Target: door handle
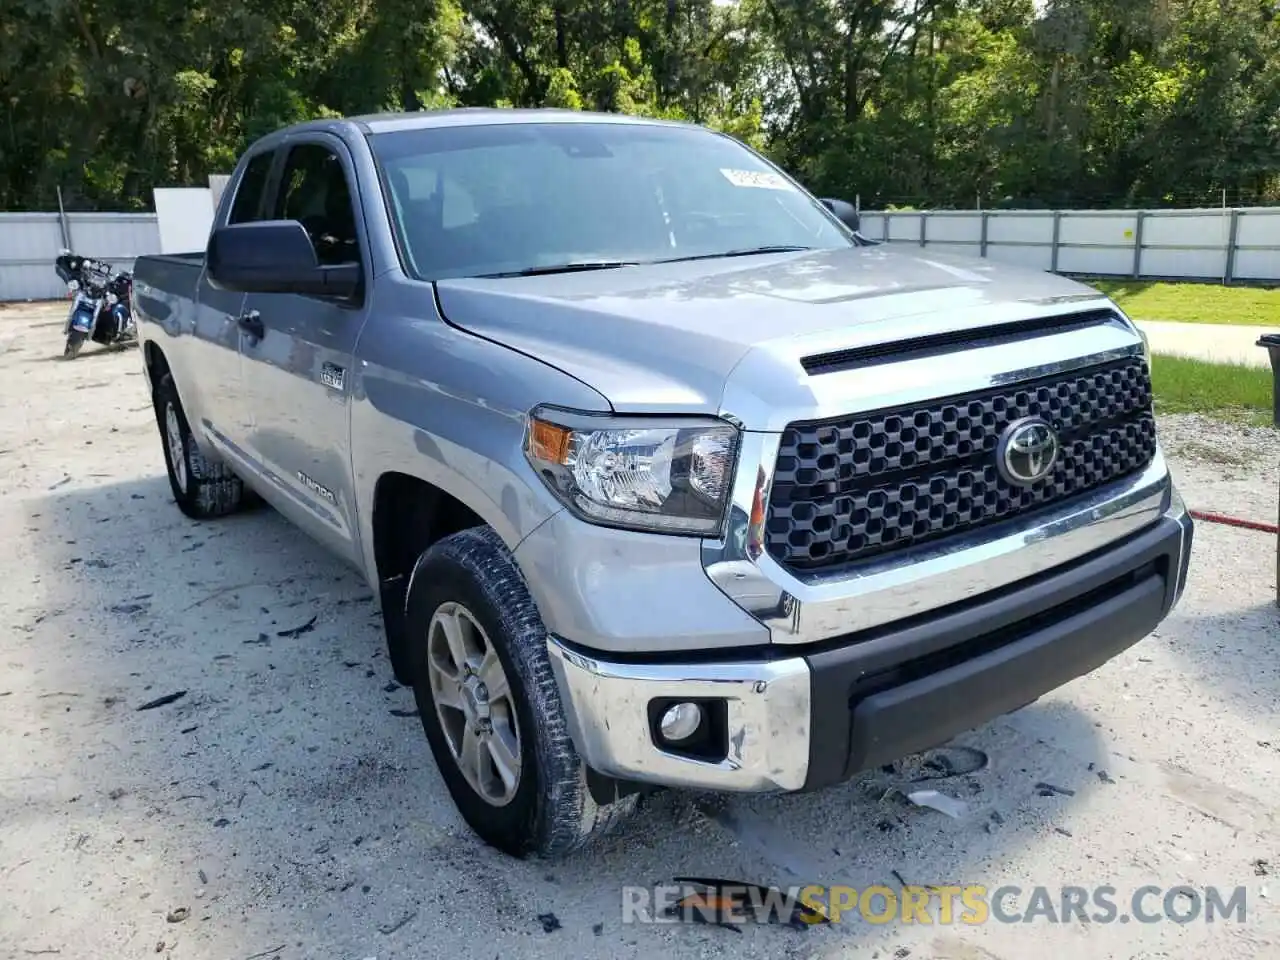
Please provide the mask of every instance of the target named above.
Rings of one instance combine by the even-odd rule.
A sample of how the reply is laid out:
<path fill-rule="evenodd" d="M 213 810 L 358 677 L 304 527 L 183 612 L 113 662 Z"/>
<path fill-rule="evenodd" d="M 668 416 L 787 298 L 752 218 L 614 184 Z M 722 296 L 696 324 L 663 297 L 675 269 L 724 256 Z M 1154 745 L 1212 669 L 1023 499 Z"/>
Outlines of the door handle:
<path fill-rule="evenodd" d="M 237 322 L 240 329 L 257 339 L 261 340 L 266 332 L 258 311 L 252 310 L 239 316 Z"/>

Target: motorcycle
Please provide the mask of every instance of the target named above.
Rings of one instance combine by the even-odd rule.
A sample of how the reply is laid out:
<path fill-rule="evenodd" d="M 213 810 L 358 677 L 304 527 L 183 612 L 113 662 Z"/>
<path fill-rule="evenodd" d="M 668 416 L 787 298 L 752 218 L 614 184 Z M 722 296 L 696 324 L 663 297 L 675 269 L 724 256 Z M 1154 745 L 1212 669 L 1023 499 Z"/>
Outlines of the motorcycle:
<path fill-rule="evenodd" d="M 86 341 L 91 340 L 105 346 L 124 345 L 136 342 L 136 331 L 131 311 L 132 275 L 130 271 L 117 271 L 107 262 L 76 255 L 64 248 L 54 263 L 56 272 L 67 286 L 72 304 L 64 328 L 65 343 L 63 358 L 75 359 Z"/>

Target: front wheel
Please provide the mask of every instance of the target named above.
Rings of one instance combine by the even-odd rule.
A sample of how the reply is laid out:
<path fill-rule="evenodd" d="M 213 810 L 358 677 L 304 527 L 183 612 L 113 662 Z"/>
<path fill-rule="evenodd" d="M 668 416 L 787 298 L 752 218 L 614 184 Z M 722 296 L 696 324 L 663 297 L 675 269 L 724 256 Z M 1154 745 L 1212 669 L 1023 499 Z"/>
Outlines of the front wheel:
<path fill-rule="evenodd" d="M 72 329 L 67 336 L 65 344 L 63 357 L 68 360 L 75 359 L 78 355 L 86 340 L 87 336 L 84 332 L 78 330 Z"/>
<path fill-rule="evenodd" d="M 635 794 L 603 807 L 590 796 L 585 770 L 568 733 L 564 711 L 547 650 L 547 633 L 512 555 L 491 527 L 477 527 L 444 538 L 421 555 L 411 575 L 406 606 L 406 640 L 413 660 L 414 690 L 422 725 L 442 777 L 464 820 L 484 842 L 513 856 L 561 857 L 609 831 L 636 803 Z"/>

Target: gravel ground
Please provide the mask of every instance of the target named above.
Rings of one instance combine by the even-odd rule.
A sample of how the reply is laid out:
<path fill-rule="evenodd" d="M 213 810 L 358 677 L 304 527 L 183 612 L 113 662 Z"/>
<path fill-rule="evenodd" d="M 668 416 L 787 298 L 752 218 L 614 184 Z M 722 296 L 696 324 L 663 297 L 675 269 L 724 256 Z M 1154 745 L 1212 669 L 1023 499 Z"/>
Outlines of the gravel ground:
<path fill-rule="evenodd" d="M 368 586 L 267 509 L 209 524 L 188 523 L 171 503 L 137 353 L 89 349 L 74 363 L 59 362 L 61 306 L 0 309 L 0 544 L 0 847 L 0 957 L 308 958 L 773 956 L 947 960 L 1011 960 L 1043 952 L 1056 958 L 1280 957 L 1280 812 L 1280 621 L 1275 604 L 1274 537 L 1224 526 L 1200 524 L 1187 596 L 1158 632 L 1093 674 L 958 740 L 989 758 L 986 768 L 927 783 L 967 805 L 958 819 L 893 799 L 929 757 L 812 796 L 780 798 L 657 796 L 604 848 L 560 864 L 510 861 L 477 843 L 456 814 L 435 770 L 407 690 L 394 687 Z M 1114 886 L 1121 913 L 1140 886 L 1246 887 L 1247 921 L 1207 923 L 852 923 L 809 929 L 623 925 L 620 887 L 694 875 L 786 884 L 982 884 Z M 1275 519 L 1280 438 L 1184 417 L 1163 423 L 1168 450 L 1192 507 Z M 186 695 L 164 707 L 139 712 L 145 702 L 184 690 Z"/>

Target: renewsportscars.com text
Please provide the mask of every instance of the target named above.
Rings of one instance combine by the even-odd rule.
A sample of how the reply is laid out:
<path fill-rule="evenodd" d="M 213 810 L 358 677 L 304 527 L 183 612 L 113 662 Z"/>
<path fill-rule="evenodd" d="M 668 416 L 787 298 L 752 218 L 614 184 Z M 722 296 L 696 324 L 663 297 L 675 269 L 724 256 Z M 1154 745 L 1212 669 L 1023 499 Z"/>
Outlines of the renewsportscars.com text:
<path fill-rule="evenodd" d="M 745 884 L 718 883 L 711 889 L 704 885 L 676 883 L 651 887 L 624 887 L 622 891 L 622 922 L 627 923 L 675 923 L 692 919 L 721 923 L 815 923 L 864 922 L 874 924 L 979 925 L 991 922 L 1010 924 L 1068 924 L 1245 922 L 1247 914 L 1246 888 L 1141 886 L 1124 892 L 1111 885 L 1062 887 L 1003 885 L 992 888 L 983 885 L 887 886 L 854 887 L 809 885 L 778 889 Z"/>

